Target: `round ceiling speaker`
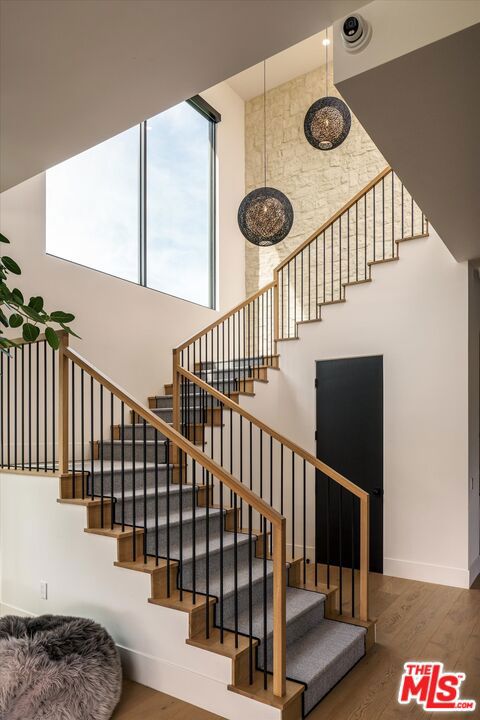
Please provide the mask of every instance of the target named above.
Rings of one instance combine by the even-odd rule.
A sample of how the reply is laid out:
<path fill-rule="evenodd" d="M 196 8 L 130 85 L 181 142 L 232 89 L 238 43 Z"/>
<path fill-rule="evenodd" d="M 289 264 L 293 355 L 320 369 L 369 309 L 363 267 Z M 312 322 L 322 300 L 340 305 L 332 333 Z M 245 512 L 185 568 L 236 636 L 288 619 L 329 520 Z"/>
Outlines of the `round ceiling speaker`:
<path fill-rule="evenodd" d="M 239 207 L 238 214 L 238 222 L 240 230 L 248 241 L 258 246 L 269 246 L 274 245 L 283 240 L 288 234 L 293 224 L 294 214 L 292 204 L 285 194 L 274 188 L 268 187 L 263 187 L 254 190 L 244 197 Z"/>
<path fill-rule="evenodd" d="M 322 150 L 330 150 L 339 146 L 347 138 L 351 125 L 351 114 L 346 104 L 340 99 L 336 97 L 328 96 L 320 99 L 313 103 L 306 114 L 304 122 L 304 130 L 307 141 L 315 148 Z"/>

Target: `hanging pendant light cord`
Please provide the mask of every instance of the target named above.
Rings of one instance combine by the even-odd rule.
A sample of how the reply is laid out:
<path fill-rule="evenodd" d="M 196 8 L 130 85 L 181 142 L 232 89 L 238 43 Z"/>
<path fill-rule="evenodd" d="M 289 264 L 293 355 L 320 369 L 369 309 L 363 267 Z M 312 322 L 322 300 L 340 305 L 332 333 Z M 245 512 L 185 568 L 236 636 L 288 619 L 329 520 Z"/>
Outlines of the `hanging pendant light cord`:
<path fill-rule="evenodd" d="M 326 29 L 326 41 L 327 41 L 325 45 L 326 63 L 325 88 L 326 87 L 325 91 L 325 95 L 328 96 L 328 26 Z"/>
<path fill-rule="evenodd" d="M 266 60 L 264 60 L 263 74 L 264 86 L 263 108 L 264 114 L 264 174 L 264 187 L 268 186 L 267 185 L 267 161 L 266 138 Z"/>

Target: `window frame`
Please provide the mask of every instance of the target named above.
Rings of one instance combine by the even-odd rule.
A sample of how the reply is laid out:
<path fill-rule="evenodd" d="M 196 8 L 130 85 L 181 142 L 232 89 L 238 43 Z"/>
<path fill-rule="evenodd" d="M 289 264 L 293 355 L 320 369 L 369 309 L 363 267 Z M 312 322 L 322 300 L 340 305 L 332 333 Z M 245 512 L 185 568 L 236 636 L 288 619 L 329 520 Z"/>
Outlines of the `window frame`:
<path fill-rule="evenodd" d="M 139 137 L 139 182 L 138 231 L 137 239 L 138 249 L 138 273 L 137 280 L 130 280 L 101 269 L 64 257 L 50 253 L 46 250 L 46 254 L 119 279 L 158 292 L 177 298 L 181 300 L 212 309 L 216 309 L 217 265 L 217 236 L 216 227 L 217 204 L 216 195 L 217 190 L 216 163 L 216 126 L 221 120 L 221 115 L 198 94 L 184 101 L 192 107 L 209 121 L 209 140 L 210 144 L 209 161 L 210 184 L 209 193 L 210 202 L 209 213 L 209 263 L 209 298 L 208 305 L 177 295 L 173 295 L 160 289 L 150 287 L 147 282 L 148 251 L 147 234 L 147 198 L 148 194 L 147 179 L 147 125 L 150 119 L 144 120 L 138 125 Z"/>

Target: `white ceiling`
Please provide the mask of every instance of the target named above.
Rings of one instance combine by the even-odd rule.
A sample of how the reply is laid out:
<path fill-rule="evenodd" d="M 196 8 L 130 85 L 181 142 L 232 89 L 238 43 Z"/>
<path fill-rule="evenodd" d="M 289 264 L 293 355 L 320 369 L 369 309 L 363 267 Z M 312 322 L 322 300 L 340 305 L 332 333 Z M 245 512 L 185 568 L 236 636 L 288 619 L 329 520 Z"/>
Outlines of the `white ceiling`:
<path fill-rule="evenodd" d="M 322 31 L 306 39 L 267 59 L 266 68 L 266 84 L 267 90 L 273 88 L 309 72 L 325 63 L 325 48 L 322 44 L 322 40 L 326 38 L 326 32 Z M 228 84 L 245 101 L 257 96 L 263 92 L 263 63 L 260 63 L 228 79 Z M 328 49 L 330 61 L 332 57 L 332 45 Z M 329 29 L 329 38 L 333 37 L 330 29 Z"/>
<path fill-rule="evenodd" d="M 80 152 L 245 69 L 318 32 L 363 4 L 361 0 L 0 0 L 0 189 L 6 189 Z"/>

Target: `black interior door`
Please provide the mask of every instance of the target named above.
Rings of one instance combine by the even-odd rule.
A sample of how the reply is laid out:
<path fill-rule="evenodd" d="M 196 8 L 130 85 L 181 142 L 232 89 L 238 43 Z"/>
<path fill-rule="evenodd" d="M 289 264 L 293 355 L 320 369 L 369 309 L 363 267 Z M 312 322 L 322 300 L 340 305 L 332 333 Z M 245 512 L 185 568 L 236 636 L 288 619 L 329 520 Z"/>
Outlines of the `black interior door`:
<path fill-rule="evenodd" d="M 370 571 L 383 572 L 383 357 L 376 356 L 323 361 L 316 362 L 317 453 L 317 457 L 345 476 L 370 494 Z M 359 548 L 356 540 L 359 524 L 358 509 L 349 492 L 340 489 L 338 485 L 319 472 L 316 479 L 316 513 L 317 561 L 322 563 L 339 564 L 351 566 L 353 554 L 355 567 L 359 567 Z"/>

